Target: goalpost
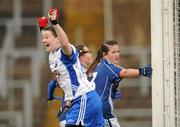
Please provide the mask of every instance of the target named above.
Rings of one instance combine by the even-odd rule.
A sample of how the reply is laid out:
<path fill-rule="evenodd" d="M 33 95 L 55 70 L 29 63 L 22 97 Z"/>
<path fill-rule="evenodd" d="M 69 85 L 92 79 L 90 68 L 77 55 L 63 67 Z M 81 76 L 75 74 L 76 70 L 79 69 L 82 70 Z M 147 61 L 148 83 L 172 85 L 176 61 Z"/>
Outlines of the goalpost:
<path fill-rule="evenodd" d="M 153 69 L 152 82 L 152 127 L 180 127 L 180 4 L 179 0 L 151 0 L 151 47 L 152 65 Z"/>

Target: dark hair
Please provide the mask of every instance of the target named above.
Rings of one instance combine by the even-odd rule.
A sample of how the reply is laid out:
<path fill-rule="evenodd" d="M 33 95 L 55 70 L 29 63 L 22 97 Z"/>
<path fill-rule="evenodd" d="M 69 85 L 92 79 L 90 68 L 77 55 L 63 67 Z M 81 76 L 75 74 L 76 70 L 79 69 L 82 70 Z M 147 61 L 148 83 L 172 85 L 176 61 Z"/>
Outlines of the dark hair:
<path fill-rule="evenodd" d="M 45 31 L 51 31 L 54 37 L 57 37 L 57 34 L 54 27 L 52 26 L 48 26 L 50 27 L 46 27 L 42 30 Z"/>
<path fill-rule="evenodd" d="M 79 45 L 75 47 L 77 48 L 79 53 L 79 57 L 80 57 L 86 53 L 88 52 L 83 50 L 85 49 L 84 48 L 87 46 L 83 45 Z"/>
<path fill-rule="evenodd" d="M 104 55 L 106 55 L 109 51 L 109 46 L 118 45 L 118 42 L 113 40 L 109 40 L 111 41 L 104 41 L 101 46 L 97 53 L 96 57 L 92 64 L 90 66 L 88 70 L 87 71 L 87 75 L 90 76 L 92 75 L 94 69 L 100 61 Z"/>

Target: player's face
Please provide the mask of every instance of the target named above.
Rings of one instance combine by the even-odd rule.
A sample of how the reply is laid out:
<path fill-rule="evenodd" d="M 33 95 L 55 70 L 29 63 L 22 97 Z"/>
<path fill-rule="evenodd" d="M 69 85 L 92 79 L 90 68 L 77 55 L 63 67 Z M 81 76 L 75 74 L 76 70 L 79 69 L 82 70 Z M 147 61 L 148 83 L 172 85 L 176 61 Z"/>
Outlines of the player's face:
<path fill-rule="evenodd" d="M 119 64 L 120 60 L 120 56 L 119 52 L 120 54 L 119 46 L 117 45 L 112 45 L 114 46 L 109 46 L 109 51 L 106 56 L 107 59 L 111 61 L 111 62 L 115 64 Z"/>
<path fill-rule="evenodd" d="M 83 49 L 84 54 L 82 55 L 80 59 L 82 60 L 80 61 L 82 61 L 87 65 L 88 65 L 92 64 L 93 60 L 93 58 L 91 53 L 89 49 L 85 46 Z"/>
<path fill-rule="evenodd" d="M 58 40 L 57 37 L 53 36 L 52 32 L 48 30 L 44 31 L 42 31 L 42 42 L 44 46 L 46 51 L 48 52 L 52 52 L 56 50 L 58 48 L 57 45 Z"/>

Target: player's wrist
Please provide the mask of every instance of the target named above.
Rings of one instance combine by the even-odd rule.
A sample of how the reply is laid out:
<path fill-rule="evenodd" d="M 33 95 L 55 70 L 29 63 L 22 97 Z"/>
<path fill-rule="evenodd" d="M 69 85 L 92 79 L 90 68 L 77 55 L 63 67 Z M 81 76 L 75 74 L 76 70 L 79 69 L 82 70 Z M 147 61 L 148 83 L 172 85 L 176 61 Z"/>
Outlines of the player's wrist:
<path fill-rule="evenodd" d="M 139 68 L 139 76 L 143 75 L 142 74 L 142 68 Z"/>
<path fill-rule="evenodd" d="M 66 108 L 70 108 L 71 107 L 71 103 L 73 103 L 69 100 L 67 100 L 65 106 Z"/>
<path fill-rule="evenodd" d="M 51 24 L 53 25 L 57 25 L 58 23 L 58 21 L 56 20 L 51 20 Z"/>
<path fill-rule="evenodd" d="M 63 107 L 69 109 L 71 107 L 68 105 L 66 105 Z"/>

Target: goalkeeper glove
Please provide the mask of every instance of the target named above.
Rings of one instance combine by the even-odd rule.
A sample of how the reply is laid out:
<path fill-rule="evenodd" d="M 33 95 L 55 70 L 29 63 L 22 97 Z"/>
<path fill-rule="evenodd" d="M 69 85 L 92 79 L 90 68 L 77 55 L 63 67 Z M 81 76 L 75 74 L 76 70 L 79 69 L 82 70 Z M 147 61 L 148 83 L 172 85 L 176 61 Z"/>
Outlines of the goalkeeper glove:
<path fill-rule="evenodd" d="M 152 73 L 152 68 L 150 64 L 149 65 L 145 66 L 147 67 L 139 68 L 139 75 L 142 76 L 140 75 L 144 76 L 151 77 Z"/>

